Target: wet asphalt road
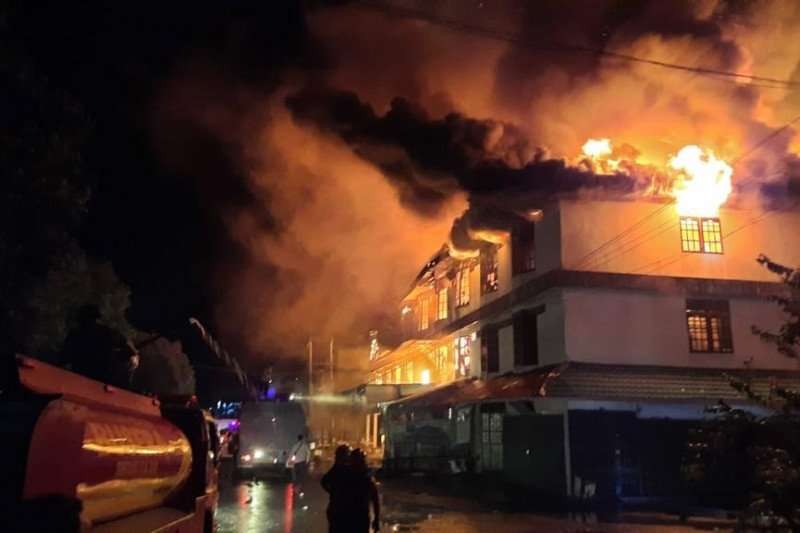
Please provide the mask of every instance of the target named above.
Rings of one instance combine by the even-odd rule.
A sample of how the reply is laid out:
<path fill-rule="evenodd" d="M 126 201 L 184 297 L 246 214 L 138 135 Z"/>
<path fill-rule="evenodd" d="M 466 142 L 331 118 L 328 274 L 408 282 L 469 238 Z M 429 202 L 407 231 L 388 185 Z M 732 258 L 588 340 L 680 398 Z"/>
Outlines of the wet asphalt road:
<path fill-rule="evenodd" d="M 497 533 L 555 532 L 562 533 L 679 533 L 703 531 L 730 531 L 730 523 L 698 519 L 680 525 L 674 517 L 650 514 L 632 515 L 617 523 L 604 523 L 591 516 L 550 516 L 526 513 L 503 513 L 480 501 L 467 501 L 429 492 L 424 488 L 411 486 L 393 481 L 384 483 L 381 488 L 383 505 L 383 526 L 381 531 L 426 533 L 433 532 L 462 533 L 475 533 L 487 531 Z M 319 485 L 319 473 L 310 477 L 301 495 L 297 493 L 291 483 L 281 479 L 267 478 L 233 481 L 223 467 L 219 507 L 217 513 L 217 533 L 314 533 L 327 531 L 326 509 L 327 495 Z"/>
<path fill-rule="evenodd" d="M 321 488 L 316 480 L 310 480 L 302 495 L 295 492 L 293 484 L 277 479 L 241 481 L 236 483 L 227 482 L 221 488 L 219 507 L 217 513 L 217 533 L 284 533 L 323 532 L 327 530 L 325 511 L 327 496 Z"/>

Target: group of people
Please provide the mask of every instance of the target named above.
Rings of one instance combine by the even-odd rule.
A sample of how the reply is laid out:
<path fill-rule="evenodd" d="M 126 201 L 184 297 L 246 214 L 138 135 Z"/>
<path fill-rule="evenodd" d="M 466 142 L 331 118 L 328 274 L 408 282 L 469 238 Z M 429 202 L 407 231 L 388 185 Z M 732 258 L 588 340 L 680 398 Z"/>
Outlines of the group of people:
<path fill-rule="evenodd" d="M 334 465 L 321 479 L 322 488 L 329 494 L 329 503 L 327 513 L 330 533 L 368 533 L 371 526 L 374 531 L 378 531 L 380 524 L 380 504 L 377 486 L 368 469 L 365 453 L 359 449 L 351 450 L 346 444 L 336 448 Z M 370 521 L 370 506 L 374 515 Z"/>

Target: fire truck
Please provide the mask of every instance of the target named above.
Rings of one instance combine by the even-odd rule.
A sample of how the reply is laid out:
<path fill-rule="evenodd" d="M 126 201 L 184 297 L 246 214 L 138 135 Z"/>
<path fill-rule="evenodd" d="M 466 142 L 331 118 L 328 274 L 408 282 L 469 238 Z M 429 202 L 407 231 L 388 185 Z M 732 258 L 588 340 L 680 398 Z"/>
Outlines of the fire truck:
<path fill-rule="evenodd" d="M 209 533 L 213 531 L 218 495 L 218 457 L 217 434 L 210 414 L 189 403 L 164 402 L 107 385 L 28 357 L 17 356 L 6 360 L 0 380 L 0 440 L 0 482 L 3 531 L 43 531 L 109 533 Z"/>

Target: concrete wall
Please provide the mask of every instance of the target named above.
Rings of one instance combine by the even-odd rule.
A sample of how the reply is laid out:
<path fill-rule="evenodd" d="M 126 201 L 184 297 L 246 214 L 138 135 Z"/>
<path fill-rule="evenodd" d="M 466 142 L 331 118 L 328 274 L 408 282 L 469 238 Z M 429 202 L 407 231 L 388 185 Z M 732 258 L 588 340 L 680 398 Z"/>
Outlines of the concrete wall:
<path fill-rule="evenodd" d="M 568 289 L 563 292 L 565 315 L 566 347 L 564 356 L 570 360 L 605 363 L 707 367 L 741 367 L 750 360 L 754 368 L 797 369 L 798 364 L 778 353 L 772 345 L 765 343 L 751 333 L 751 325 L 774 329 L 785 319 L 775 303 L 756 299 L 730 299 L 730 306 L 734 353 L 704 354 L 690 353 L 685 314 L 685 297 L 681 295 L 668 295 L 629 291 L 598 289 Z"/>
<path fill-rule="evenodd" d="M 538 315 L 538 346 L 539 364 L 543 365 L 565 361 L 566 355 L 564 305 L 560 289 L 551 289 L 539 295 L 534 299 L 522 303 L 506 310 L 501 314 L 481 322 L 481 327 L 498 323 L 504 323 L 510 321 L 514 313 L 525 309 L 543 306 L 545 311 Z M 509 324 L 499 329 L 498 334 L 499 348 L 499 374 L 514 370 L 514 337 L 513 326 Z"/>
<path fill-rule="evenodd" d="M 564 200 L 559 203 L 561 236 L 561 258 L 564 269 L 692 277 L 765 281 L 776 281 L 776 277 L 754 261 L 761 252 L 781 263 L 792 265 L 800 264 L 800 211 L 777 211 L 766 214 L 757 210 L 722 208 L 719 215 L 723 237 L 723 254 L 681 253 L 679 218 L 674 205 L 669 205 L 630 232 L 588 259 L 582 260 L 592 251 L 630 228 L 641 220 L 662 208 L 665 204 L 647 202 Z M 543 241 L 542 246 L 556 246 L 557 242 Z M 553 251 L 547 250 L 541 253 L 546 258 Z"/>

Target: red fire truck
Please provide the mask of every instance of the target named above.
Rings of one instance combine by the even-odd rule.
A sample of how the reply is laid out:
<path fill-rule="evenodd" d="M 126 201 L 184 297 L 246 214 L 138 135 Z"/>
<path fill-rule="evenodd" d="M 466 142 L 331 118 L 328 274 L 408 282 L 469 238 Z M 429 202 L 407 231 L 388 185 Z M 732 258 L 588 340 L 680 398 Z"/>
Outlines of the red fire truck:
<path fill-rule="evenodd" d="M 217 434 L 209 413 L 190 405 L 160 404 L 158 400 L 118 389 L 27 357 L 17 356 L 8 362 L 0 381 L 0 469 L 4 474 L 0 479 L 3 531 L 50 531 L 106 533 L 208 533 L 213 531 L 217 499 L 218 463 Z"/>

